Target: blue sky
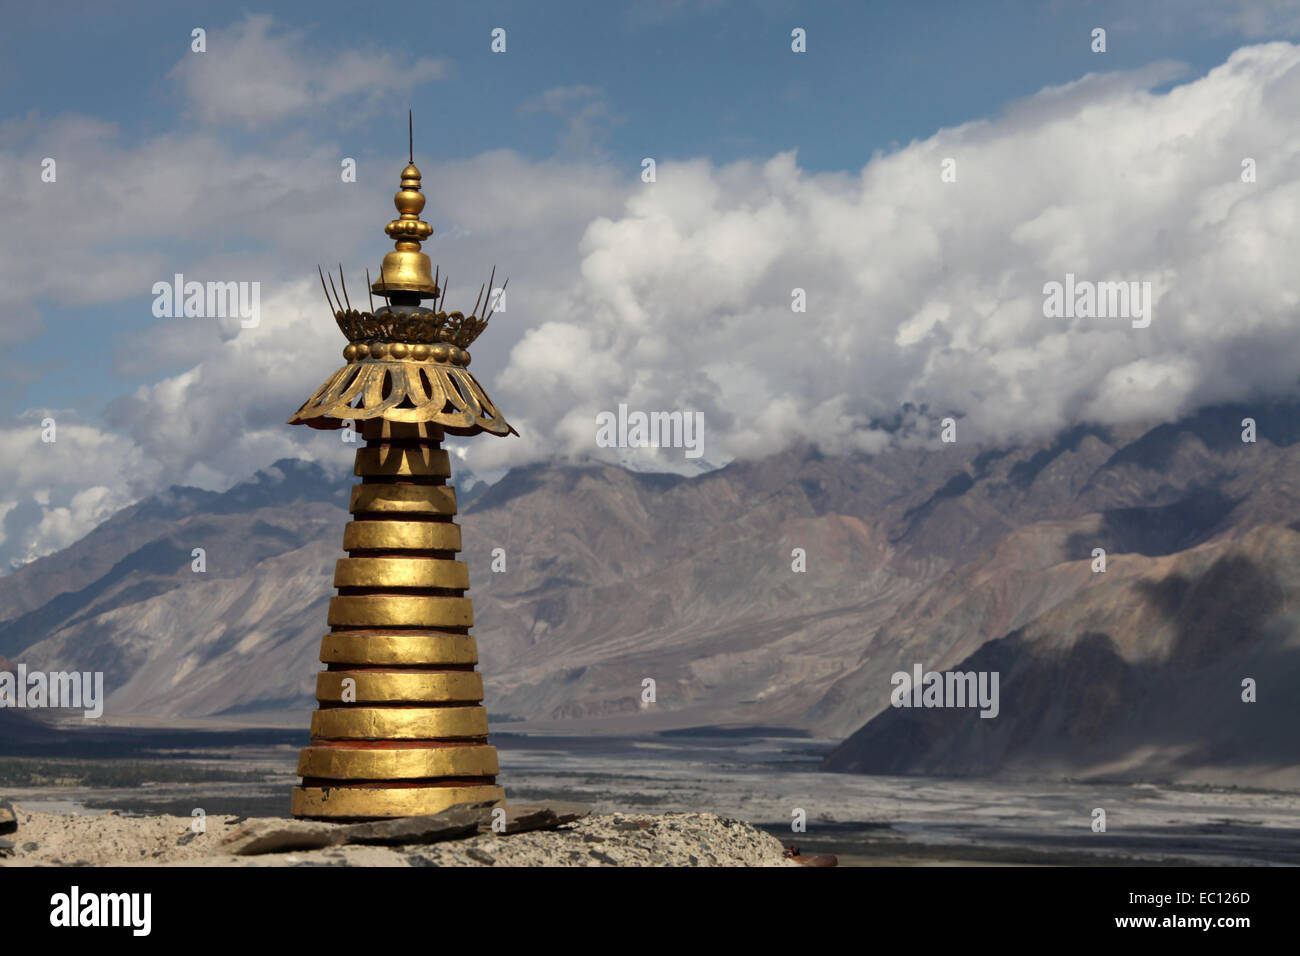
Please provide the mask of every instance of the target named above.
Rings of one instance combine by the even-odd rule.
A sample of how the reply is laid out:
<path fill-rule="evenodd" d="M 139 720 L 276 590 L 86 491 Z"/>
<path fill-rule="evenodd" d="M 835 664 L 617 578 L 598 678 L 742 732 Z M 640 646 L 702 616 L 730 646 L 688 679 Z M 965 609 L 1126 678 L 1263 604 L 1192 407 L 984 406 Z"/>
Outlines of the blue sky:
<path fill-rule="evenodd" d="M 707 157 L 717 163 L 797 149 L 800 166 L 807 171 L 859 170 L 877 150 L 889 150 L 947 127 L 997 113 L 1005 104 L 1094 71 L 1123 71 L 1175 59 L 1195 75 L 1224 60 L 1243 38 L 1224 3 L 1192 15 L 1170 3 L 937 2 L 726 3 L 665 0 L 657 3 L 435 3 L 409 23 L 395 23 L 369 4 L 266 3 L 251 7 L 220 3 L 57 3 L 10 8 L 0 59 L 0 120 L 78 114 L 113 123 L 125 142 L 203 127 L 168 75 L 188 54 L 192 28 L 225 29 L 250 12 L 274 16 L 276 31 L 295 33 L 316 50 L 333 51 L 360 46 L 386 51 L 392 67 L 423 56 L 444 60 L 445 74 L 359 109 L 347 103 L 249 129 L 221 130 L 234 146 L 299 135 L 328 136 L 348 155 L 383 163 L 401 151 L 401 114 L 409 103 L 417 115 L 417 152 L 424 158 L 465 159 L 490 149 L 509 149 L 532 159 L 585 152 L 636 175 L 641 158 Z M 97 303 L 95 322 L 77 322 L 85 306 L 36 301 L 49 330 L 20 347 L 17 354 L 36 374 L 3 397 L 21 409 L 67 401 L 69 371 L 76 370 L 78 408 L 89 418 L 99 417 L 93 401 L 178 368 L 166 365 L 137 369 L 120 362 L 121 337 L 147 328 L 151 320 L 140 295 Z M 537 100 L 546 90 L 587 87 L 551 109 Z M 1090 51 L 1090 31 L 1100 24 L 1108 29 L 1108 52 L 1102 58 Z M 790 29 L 807 29 L 809 54 L 790 55 Z M 182 270 L 188 249 L 172 242 L 156 249 Z M 507 29 L 507 55 L 490 53 L 490 29 Z M 224 252 L 237 242 L 256 252 L 257 236 L 215 237 Z M 40 153 L 39 135 L 23 144 Z M 185 244 L 203 247 L 206 240 L 194 235 Z"/>
<path fill-rule="evenodd" d="M 498 146 L 542 155 L 556 146 L 553 124 L 519 121 L 515 114 L 525 101 L 547 88 L 584 84 L 601 87 L 626 123 L 611 134 L 610 151 L 629 160 L 650 144 L 662 152 L 728 158 L 797 147 L 809 169 L 854 168 L 874 150 L 994 111 L 1004 102 L 1100 69 L 1129 69 L 1168 57 L 1185 61 L 1194 71 L 1221 61 L 1240 40 L 1238 32 L 1159 15 L 1171 5 L 1127 2 L 1056 4 L 1008 1 L 975 3 L 921 1 L 912 3 L 498 3 L 438 3 L 405 31 L 362 4 L 282 3 L 243 8 L 229 4 L 74 4 L 32 5 L 9 10 L 0 114 L 83 112 L 112 120 L 139 134 L 169 128 L 186 119 L 162 78 L 187 49 L 190 28 L 226 26 L 244 10 L 270 13 L 325 46 L 341 47 L 362 41 L 404 55 L 439 56 L 454 64 L 448 81 L 427 83 L 414 92 L 457 136 L 437 145 L 454 156 Z M 387 135 L 390 118 L 335 116 L 333 122 L 365 139 Z M 789 26 L 806 27 L 812 56 L 787 57 Z M 1088 32 L 1097 25 L 1109 27 L 1109 49 L 1104 65 L 1089 50 Z M 510 31 L 508 57 L 488 52 L 488 30 L 497 25 Z M 51 50 L 72 69 L 49 70 Z M 1150 14 L 1133 20 L 1134 7 Z"/>
<path fill-rule="evenodd" d="M 998 110 L 1003 103 L 1097 70 L 1125 70 L 1172 58 L 1200 72 L 1223 60 L 1243 36 L 1226 21 L 1231 3 L 1221 3 L 1223 18 L 1198 20 L 1173 4 L 1144 2 L 1041 3 L 1028 0 L 786 3 L 686 3 L 430 3 L 413 23 L 395 24 L 370 5 L 336 3 L 190 4 L 156 3 L 27 5 L 9 9 L 1 77 L 0 116 L 81 112 L 113 121 L 132 134 L 157 133 L 191 121 L 164 78 L 187 50 L 190 28 L 227 26 L 245 11 L 272 14 L 286 27 L 299 28 L 324 49 L 366 44 L 390 51 L 394 67 L 405 57 L 434 56 L 450 61 L 450 75 L 414 89 L 424 141 L 442 155 L 462 157 L 500 146 L 538 157 L 557 148 L 557 122 L 546 114 L 518 115 L 525 103 L 546 89 L 587 84 L 603 90 L 621 123 L 610 130 L 607 146 L 615 160 L 633 161 L 648 153 L 712 157 L 716 162 L 798 148 L 802 166 L 814 170 L 859 168 L 871 153 Z M 359 142 L 384 144 L 393 134 L 394 115 L 338 113 L 318 120 Z M 809 31 L 809 56 L 787 56 L 793 25 Z M 1110 46 L 1104 60 L 1089 51 L 1089 31 L 1106 26 Z M 508 56 L 490 54 L 488 31 L 498 25 L 508 30 Z M 70 69 L 49 69 L 52 53 Z"/>
<path fill-rule="evenodd" d="M 655 2 L 636 3 L 447 3 L 420 5 L 410 20 L 364 4 L 32 4 L 9 8 L 0 53 L 0 393 L 12 458 L 0 470 L 0 566 L 66 545 L 115 509 L 170 483 L 222 488 L 286 454 L 343 464 L 349 451 L 283 421 L 339 363 L 342 340 L 322 306 L 314 267 L 342 263 L 356 287 L 391 246 L 382 233 L 402 163 L 408 105 L 435 238 L 425 249 L 451 276 L 450 308 L 467 308 L 493 264 L 512 279 L 510 307 L 474 347 L 474 369 L 522 438 L 471 443 L 469 464 L 482 473 L 552 456 L 597 457 L 591 415 L 619 406 L 705 411 L 709 460 L 768 453 L 799 436 L 870 452 L 890 441 L 874 427 L 907 404 L 958 413 L 981 440 L 1018 441 L 1081 421 L 1117 422 L 1184 413 L 1204 403 L 1288 389 L 1300 364 L 1293 251 L 1300 236 L 1300 78 L 1300 4 L 1289 0 L 1098 2 Z M 1040 288 L 1068 272 L 1153 282 L 1163 317 L 1148 332 L 1043 323 Z M 179 272 L 191 279 L 261 282 L 263 326 L 247 332 L 228 322 L 154 318 L 152 285 Z M 45 416 L 61 423 L 57 449 L 34 437 Z M 792 288 L 808 290 L 809 315 L 791 317 Z M 340 158 L 357 159 L 357 183 L 340 182 Z M 1240 181 L 1243 157 L 1259 160 L 1259 182 Z M 40 182 L 42 158 L 58 160 L 58 183 Z M 656 185 L 639 179 L 644 156 L 660 163 Z M 956 157 L 960 181 L 942 184 L 937 169 Z M 790 52 L 792 28 L 807 30 L 807 53 Z M 207 52 L 190 52 L 193 28 L 207 30 Z M 494 27 L 506 29 L 506 54 L 489 50 Z M 1105 54 L 1091 52 L 1093 28 L 1107 30 Z"/>

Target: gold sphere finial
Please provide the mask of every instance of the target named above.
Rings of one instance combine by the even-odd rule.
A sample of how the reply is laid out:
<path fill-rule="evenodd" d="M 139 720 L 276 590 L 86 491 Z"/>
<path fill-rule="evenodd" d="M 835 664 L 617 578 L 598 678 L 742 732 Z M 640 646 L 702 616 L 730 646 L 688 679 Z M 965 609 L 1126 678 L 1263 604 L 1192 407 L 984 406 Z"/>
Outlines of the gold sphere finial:
<path fill-rule="evenodd" d="M 417 221 L 426 201 L 426 197 L 420 192 L 421 176 L 420 172 L 414 164 L 410 164 L 402 171 L 399 191 L 394 195 L 394 204 L 402 221 Z M 428 227 L 428 232 L 422 239 L 433 233 L 432 226 L 424 225 Z"/>

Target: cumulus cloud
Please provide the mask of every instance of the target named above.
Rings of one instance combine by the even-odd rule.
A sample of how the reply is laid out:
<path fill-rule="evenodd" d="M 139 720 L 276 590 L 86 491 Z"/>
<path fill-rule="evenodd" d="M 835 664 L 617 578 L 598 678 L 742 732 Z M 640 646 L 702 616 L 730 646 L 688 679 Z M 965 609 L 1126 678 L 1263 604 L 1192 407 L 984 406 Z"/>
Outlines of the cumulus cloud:
<path fill-rule="evenodd" d="M 423 168 L 436 237 L 427 249 L 451 276 L 451 306 L 467 307 L 494 262 L 511 276 L 509 305 L 474 347 L 474 370 L 523 437 L 468 440 L 462 451 L 477 474 L 554 456 L 625 458 L 626 450 L 595 447 L 596 413 L 618 408 L 704 412 L 706 460 L 765 455 L 806 437 L 831 450 L 880 451 L 899 441 L 927 440 L 940 415 L 959 416 L 962 441 L 1018 441 L 1078 423 L 1170 418 L 1207 403 L 1289 393 L 1300 365 L 1299 291 L 1293 266 L 1300 252 L 1300 140 L 1290 131 L 1300 106 L 1300 47 L 1270 44 L 1244 48 L 1207 75 L 1164 90 L 1178 67 L 1163 63 L 1135 73 L 1090 76 L 1012 105 L 999 116 L 944 130 L 845 172 L 810 174 L 792 152 L 721 166 L 704 159 L 659 162 L 655 183 L 602 162 L 530 161 L 506 150 Z M 105 511 L 172 482 L 223 488 L 285 454 L 344 464 L 352 452 L 332 434 L 288 427 L 282 422 L 339 363 L 343 343 L 312 284 L 311 262 L 345 260 L 352 276 L 379 261 L 394 176 L 349 193 L 279 175 L 309 162 L 338 167 L 334 151 L 306 142 L 243 149 L 207 142 L 225 161 L 199 169 L 188 162 L 198 138 L 122 146 L 109 128 L 68 120 L 52 136 L 82 137 L 85 172 L 99 176 L 85 144 L 94 144 L 104 162 L 108 206 L 87 205 L 77 268 L 93 270 L 105 296 L 150 285 L 162 265 L 125 256 L 113 269 L 114 227 L 128 248 L 201 222 L 215 241 L 257 235 L 259 264 L 269 270 L 260 328 L 164 319 L 131 347 L 137 374 L 156 358 L 177 371 L 114 400 L 103 426 L 78 425 L 58 450 L 34 447 L 1 466 L 2 559 L 35 557 L 88 530 Z M 1150 282 L 1156 308 L 1149 328 L 1134 328 L 1126 318 L 1048 318 L 1043 286 L 1070 273 L 1081 280 Z M 58 240 L 52 227 L 35 241 L 6 243 L 4 274 L 39 276 L 31 258 Z M 160 175 L 187 204 L 179 216 L 145 182 Z M 43 409 L 9 438 L 31 444 Z M 684 466 L 677 449 L 653 457 L 661 468 Z M 25 194 L 9 197 L 35 223 L 34 202 Z M 790 310 L 795 288 L 806 293 L 807 313 Z M 1257 182 L 1241 181 L 1246 158 L 1254 160 Z M 941 179 L 945 159 L 955 160 L 956 182 Z M 180 187 L 207 178 L 201 198 Z"/>
<path fill-rule="evenodd" d="M 704 410 L 712 460 L 767 454 L 802 436 L 833 449 L 875 449 L 898 434 L 884 431 L 906 403 L 962 418 L 963 440 L 1018 441 L 1083 421 L 1116 422 L 1177 416 L 1205 403 L 1290 392 L 1296 384 L 1300 345 L 1294 263 L 1300 251 L 1300 145 L 1290 120 L 1300 108 L 1300 48 L 1280 43 L 1240 49 L 1210 74 L 1156 94 L 1177 68 L 1166 64 L 1129 74 L 1092 76 L 1015 104 L 998 117 L 953 128 L 870 160 L 857 175 L 805 173 L 793 153 L 720 167 L 703 160 L 660 163 L 655 183 L 637 184 L 619 215 L 593 220 L 581 242 L 581 275 L 564 300 L 566 313 L 525 333 L 500 377 L 499 400 L 533 442 L 473 449 L 479 469 L 557 448 L 572 454 L 594 454 L 594 415 L 621 402 L 644 409 Z M 1127 318 L 1047 318 L 1043 286 L 1069 274 L 1090 282 L 1150 282 L 1156 307 L 1149 328 L 1134 328 Z M 794 288 L 806 290 L 807 314 L 790 311 Z M 941 181 L 941 163 L 955 160 L 956 182 Z M 1241 181 L 1246 158 L 1256 161 L 1257 182 Z"/>
<path fill-rule="evenodd" d="M 29 413 L 0 430 L 0 440 L 7 452 L 0 460 L 0 569 L 1 573 L 74 542 L 116 511 L 128 505 L 155 488 L 161 476 L 161 467 L 130 441 L 103 428 L 83 423 L 72 410 L 49 410 L 42 414 Z"/>
<path fill-rule="evenodd" d="M 206 123 L 228 123 L 256 127 L 307 111 L 347 102 L 350 108 L 363 108 L 387 94 L 408 93 L 415 85 L 444 76 L 449 65 L 443 60 L 422 57 L 395 69 L 392 50 L 353 48 L 332 52 L 308 48 L 303 32 L 278 28 L 271 16 L 246 14 L 243 20 L 226 29 L 212 31 L 207 37 L 206 53 L 192 52 L 173 69 L 169 78 L 182 87 L 199 119 Z"/>

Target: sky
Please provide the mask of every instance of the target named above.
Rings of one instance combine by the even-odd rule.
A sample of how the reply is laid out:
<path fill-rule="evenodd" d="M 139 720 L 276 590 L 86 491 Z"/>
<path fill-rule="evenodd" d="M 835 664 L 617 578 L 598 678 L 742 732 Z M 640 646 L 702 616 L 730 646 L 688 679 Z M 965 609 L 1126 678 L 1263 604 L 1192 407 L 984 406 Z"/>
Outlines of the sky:
<path fill-rule="evenodd" d="M 1300 361 L 1295 265 L 1300 237 L 1300 2 L 821 2 L 662 0 L 636 3 L 438 3 L 400 11 L 359 4 L 8 4 L 0 44 L 0 410 L 0 573 L 71 543 L 118 509 L 173 483 L 222 490 L 283 456 L 345 467 L 354 449 L 330 434 L 283 423 L 339 364 L 344 341 L 326 310 L 314 269 L 341 265 L 356 289 L 392 244 L 382 235 L 405 156 L 407 108 L 435 237 L 424 248 L 450 279 L 448 306 L 467 310 L 492 267 L 511 279 L 507 306 L 472 349 L 474 371 L 521 437 L 465 440 L 455 449 L 479 475 L 541 460 L 598 458 L 689 472 L 682 449 L 605 449 L 595 442 L 597 414 L 619 408 L 701 413 L 707 462 L 770 454 L 799 439 L 836 451 L 882 452 L 901 442 L 934 440 L 944 416 L 960 421 L 960 441 L 1018 443 L 1073 425 L 1172 418 L 1208 404 L 1293 394 Z M 186 280 L 259 283 L 260 321 L 154 315 L 155 283 Z M 1150 318 L 1044 315 L 1045 283 L 1149 283 Z"/>

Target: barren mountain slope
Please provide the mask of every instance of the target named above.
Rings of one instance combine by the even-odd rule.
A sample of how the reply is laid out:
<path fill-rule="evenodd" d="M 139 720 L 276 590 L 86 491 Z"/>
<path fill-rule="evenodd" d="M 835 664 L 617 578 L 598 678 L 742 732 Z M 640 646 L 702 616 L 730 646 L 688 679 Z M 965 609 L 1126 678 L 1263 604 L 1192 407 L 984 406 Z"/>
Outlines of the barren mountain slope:
<path fill-rule="evenodd" d="M 1227 554 L 1263 524 L 1282 534 L 1300 505 L 1296 407 L 1212 409 L 1178 424 L 1113 430 L 1077 428 L 1049 440 L 1007 449 L 909 446 L 876 456 L 829 457 L 805 446 L 695 477 L 641 474 L 610 466 L 552 464 L 519 469 L 467 501 L 461 517 L 489 707 L 495 714 L 626 730 L 707 723 L 787 724 L 845 736 L 869 721 L 899 719 L 888 707 L 889 674 L 917 662 L 941 670 L 983 653 L 1031 653 L 1025 636 L 1060 612 L 1058 639 L 1068 645 L 1095 631 L 1122 638 L 1125 628 L 1066 611 L 1096 600 L 1119 602 L 1122 582 L 1143 578 L 1153 587 L 1177 588 L 1170 558 L 1193 558 L 1207 542 Z M 308 709 L 350 478 L 332 478 L 309 463 L 283 461 L 221 495 L 176 488 L 127 509 L 69 548 L 0 580 L 0 653 L 33 667 L 105 670 L 110 713 L 174 717 Z M 1240 419 L 1249 412 L 1260 423 L 1258 444 L 1240 442 Z M 1110 570 L 1094 576 L 1088 562 L 1097 546 L 1107 550 Z M 1261 564 L 1286 593 L 1291 564 Z M 643 679 L 656 680 L 657 703 L 641 703 Z M 958 766 L 960 754 L 946 751 L 925 766 Z M 192 571 L 193 548 L 205 549 L 206 571 Z M 491 571 L 492 550 L 505 550 L 506 570 Z M 792 571 L 793 550 L 806 554 L 806 573 Z M 1176 658 L 1191 653 L 1189 644 L 1172 644 Z M 1014 747 L 994 763 L 1013 765 Z M 1268 561 L 1268 549 L 1242 560 Z"/>

